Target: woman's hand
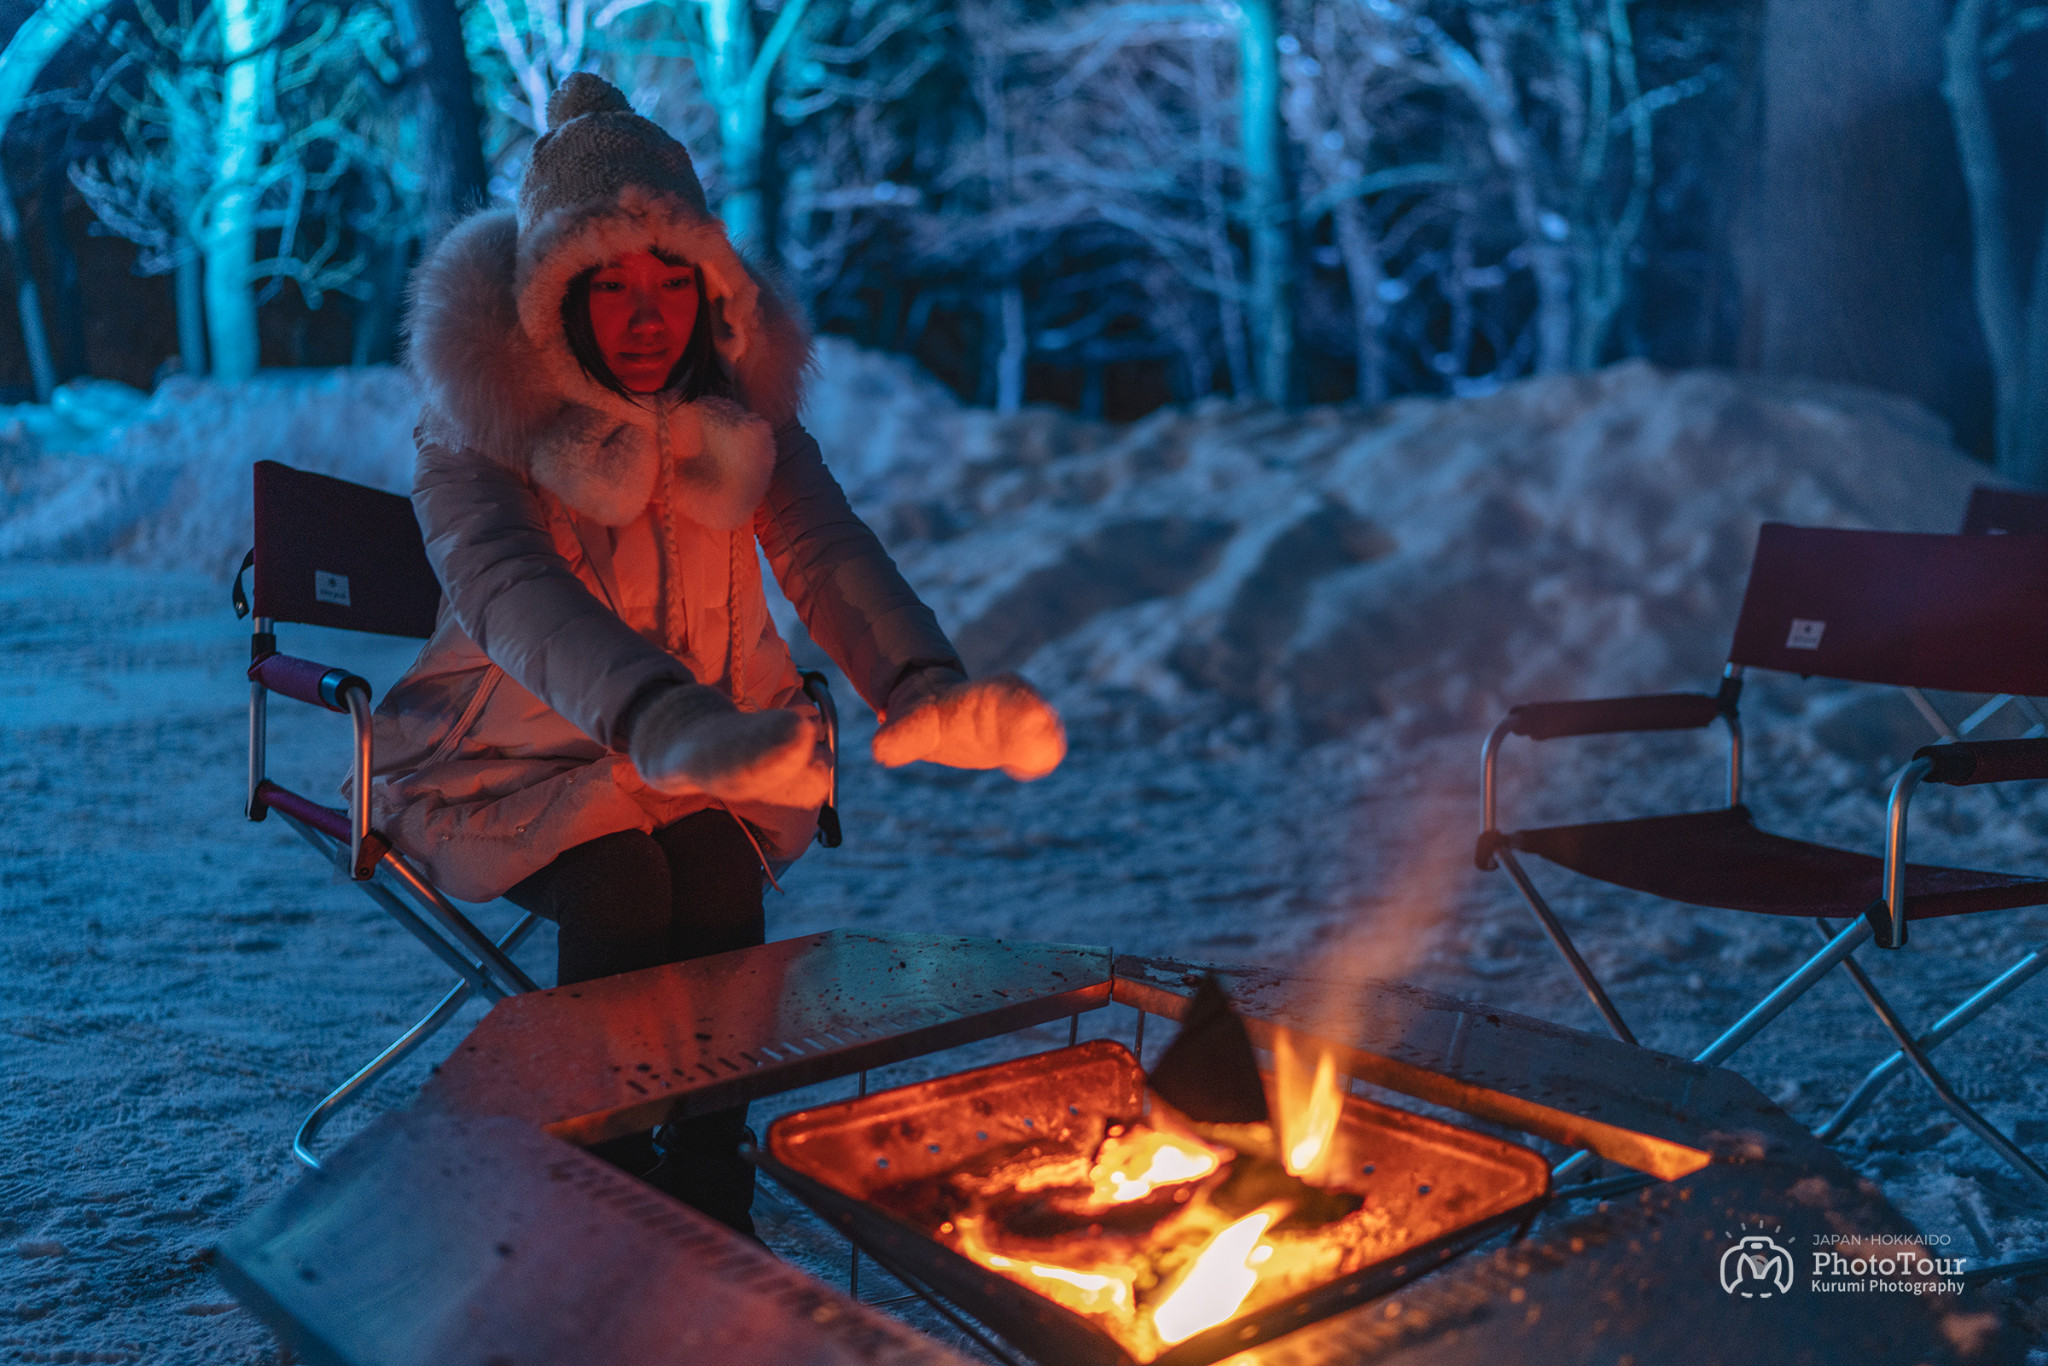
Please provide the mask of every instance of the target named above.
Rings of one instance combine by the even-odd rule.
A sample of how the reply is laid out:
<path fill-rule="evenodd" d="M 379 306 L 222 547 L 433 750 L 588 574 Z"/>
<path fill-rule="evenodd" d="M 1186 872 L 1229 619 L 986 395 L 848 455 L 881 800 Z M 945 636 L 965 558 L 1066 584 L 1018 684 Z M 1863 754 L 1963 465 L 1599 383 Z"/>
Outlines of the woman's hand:
<path fill-rule="evenodd" d="M 678 685 L 656 695 L 632 719 L 628 756 L 647 785 L 666 794 L 702 792 L 728 803 L 758 802 L 791 807 L 818 806 L 827 799 L 831 774 L 820 753 L 819 730 L 813 718 L 785 708 L 743 713 L 716 689 L 703 685 Z"/>
<path fill-rule="evenodd" d="M 997 674 L 971 682 L 949 669 L 924 669 L 905 677 L 890 695 L 883 723 L 872 740 L 872 756 L 887 768 L 922 760 L 964 769 L 1000 769 L 1015 780 L 1030 781 L 1050 774 L 1063 759 L 1068 745 L 1058 714 L 1028 682 L 1013 673 Z"/>

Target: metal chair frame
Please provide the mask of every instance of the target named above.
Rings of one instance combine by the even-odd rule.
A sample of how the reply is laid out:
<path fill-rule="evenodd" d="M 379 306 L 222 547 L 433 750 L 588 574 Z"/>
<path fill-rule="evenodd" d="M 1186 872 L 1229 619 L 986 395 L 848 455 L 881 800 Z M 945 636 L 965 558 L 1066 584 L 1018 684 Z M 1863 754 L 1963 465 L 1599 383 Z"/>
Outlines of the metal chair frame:
<path fill-rule="evenodd" d="M 1698 1063 L 1720 1066 L 1840 963 L 1897 1044 L 1894 1052 L 1874 1066 L 1835 1114 L 1815 1132 L 1824 1141 L 1834 1141 L 1863 1113 L 1890 1081 L 1909 1068 L 1921 1078 L 1938 1103 L 2037 1189 L 2048 1195 L 2048 1171 L 1962 1099 L 1929 1057 L 1931 1051 L 2048 967 L 2048 945 L 2036 947 L 1921 1034 L 1911 1031 L 1851 955 L 1872 938 L 1886 950 L 1904 947 L 1907 927 L 1905 882 L 1910 804 L 1924 782 L 1968 782 L 1938 772 L 1944 757 L 1970 748 L 1964 739 L 2007 705 L 2019 703 L 2035 723 L 2027 735 L 2035 744 L 2048 727 L 2032 698 L 2008 693 L 1992 697 L 1961 724 L 1952 728 L 1917 687 L 1904 690 L 1946 743 L 1924 749 L 1896 775 L 1888 796 L 1881 898 L 1862 916 L 1842 927 L 1818 915 L 1813 922 L 1823 941 L 1820 949 L 1692 1059 Z M 1491 731 L 1482 748 L 1482 832 L 1476 861 L 1483 870 L 1497 861 L 1612 1033 L 1624 1042 L 1637 1043 L 1635 1036 L 1516 855 L 1497 819 L 1497 761 L 1502 744 L 1518 727 L 1513 712 Z M 1745 667 L 1730 662 L 1714 701 L 1731 737 L 1726 800 L 1731 809 L 1742 802 L 1743 736 L 1737 709 Z M 1620 733 L 1680 727 L 1654 724 L 1602 726 L 1568 734 Z M 1582 1152 L 1559 1165 L 1560 1176 L 1589 1158 Z"/>
<path fill-rule="evenodd" d="M 1910 1066 L 1919 1071 L 1918 1059 L 1952 1037 L 2048 967 L 2048 945 L 2038 945 L 1942 1017 L 1935 1024 L 1874 1066 L 1831 1117 L 1814 1132 L 1824 1142 L 1834 1142 L 1865 1112 L 1887 1085 Z M 2048 498 L 2032 492 L 1980 486 L 1973 489 L 1960 534 L 2042 534 L 2048 530 Z M 2048 737 L 2048 716 L 2034 697 L 2004 693 L 1993 695 L 1953 727 L 1920 688 L 1907 686 L 1901 690 L 1944 743 L 1960 743 L 2009 705 L 2017 705 L 2031 722 L 2021 738 Z M 1852 963 L 1849 970 L 1859 989 L 1883 1018 L 1889 1009 L 1861 969 Z"/>
<path fill-rule="evenodd" d="M 491 1002 L 540 988 L 510 957 L 540 922 L 528 912 L 495 941 L 435 887 L 430 879 L 371 826 L 368 799 L 375 763 L 370 684 L 355 673 L 279 653 L 275 616 L 255 615 L 252 622 L 246 818 L 257 822 L 274 812 L 456 975 L 457 980 L 425 1015 L 312 1107 L 295 1133 L 292 1153 L 307 1168 L 320 1168 L 314 1146 L 321 1131 L 340 1111 L 441 1030 L 474 995 Z M 349 804 L 345 810 L 322 805 L 275 782 L 266 774 L 268 705 L 272 692 L 350 717 L 352 735 Z M 280 505 L 312 494 L 370 508 L 390 538 L 417 531 L 401 498 L 268 462 L 258 462 L 258 549 L 264 549 L 263 492 L 266 484 L 279 491 Z M 375 627 L 340 618 L 319 624 L 421 637 L 429 630 L 435 593 L 421 545 L 406 548 L 418 561 L 410 570 L 398 553 L 376 556 L 375 569 L 383 582 L 366 585 L 388 599 L 395 582 L 414 600 L 373 615 Z M 825 674 L 805 670 L 802 690 L 820 712 L 832 775 L 828 800 L 820 815 L 819 843 L 836 848 L 842 837 L 837 811 L 838 717 Z M 254 612 L 266 609 L 266 570 L 251 549 L 241 571 L 256 569 Z M 294 575 L 311 574 L 304 554 L 287 540 L 277 548 Z M 238 572 L 231 597 L 238 617 L 253 615 Z M 299 620 L 339 614 L 301 604 Z M 317 600 L 350 606 L 344 578 L 338 598 Z"/>
<path fill-rule="evenodd" d="M 352 740 L 350 803 L 346 812 L 318 805 L 271 780 L 266 773 L 268 700 L 273 689 L 266 680 L 265 662 L 289 660 L 276 652 L 275 621 L 262 617 L 254 619 L 249 710 L 249 764 L 245 816 L 259 822 L 273 811 L 458 976 L 458 981 L 427 1014 L 321 1100 L 304 1118 L 293 1138 L 293 1155 L 308 1168 L 320 1168 L 312 1147 L 322 1129 L 343 1108 L 437 1033 L 474 994 L 491 1001 L 540 988 L 509 956 L 537 925 L 540 918 L 528 912 L 502 937 L 493 941 L 370 826 L 367 795 L 374 762 L 370 687 L 364 679 L 340 669 L 323 669 L 310 699 L 295 687 L 287 694 L 351 716 Z M 299 681 L 273 666 L 267 676 L 289 684 Z"/>

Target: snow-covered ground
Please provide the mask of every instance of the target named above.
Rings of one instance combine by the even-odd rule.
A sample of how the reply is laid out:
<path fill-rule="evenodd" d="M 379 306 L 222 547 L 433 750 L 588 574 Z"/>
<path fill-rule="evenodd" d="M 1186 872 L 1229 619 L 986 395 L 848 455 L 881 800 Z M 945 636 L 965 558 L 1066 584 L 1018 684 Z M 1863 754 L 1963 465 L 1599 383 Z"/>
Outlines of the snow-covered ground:
<path fill-rule="evenodd" d="M 1501 876 L 1473 871 L 1478 735 L 1511 700 L 1709 684 L 1727 639 L 1757 521 L 1948 529 L 1977 473 L 1918 410 L 1878 397 L 1628 366 L 1471 400 L 1289 415 L 1220 406 L 1112 430 L 1041 412 L 1007 420 L 964 410 L 895 362 L 831 346 L 811 418 L 852 491 L 978 663 L 1018 665 L 1050 686 L 1075 723 L 1074 756 L 1043 783 L 853 764 L 845 779 L 847 846 L 807 857 L 770 908 L 773 936 L 844 925 L 1116 944 L 1119 950 L 1407 980 L 1590 1029 L 1598 1022 Z M 74 413 L 0 416 L 0 783 L 0 1152 L 0 1360 L 271 1363 L 279 1349 L 213 1280 L 207 1247 L 295 1177 L 287 1140 L 301 1112 L 440 992 L 440 971 L 365 899 L 318 868 L 281 823 L 241 821 L 244 641 L 226 606 L 225 576 L 247 544 L 245 463 L 258 455 L 402 487 L 411 414 L 402 376 L 374 372 L 82 400 Z M 1647 1043 L 1689 1053 L 1812 949 L 1810 927 L 1673 908 L 1537 870 Z M 1763 678 L 1747 696 L 1752 803 L 1768 826 L 1873 848 L 1888 772 L 1927 736 L 1910 706 L 1872 691 Z M 2048 1245 L 2048 1218 L 2024 1188 L 1910 1084 L 1898 1084 L 1841 1149 L 1915 1219 L 1976 1257 Z M 1720 784 L 1719 735 L 1523 746 L 1508 757 L 1504 798 L 1514 819 L 1710 804 Z M 1884 1049 L 1880 1026 L 1838 973 L 1735 1062 L 1799 1118 L 1818 1122 Z M 1944 1051 L 1969 1098 L 2038 1153 L 2048 1152 L 2048 1026 L 2037 984 Z M 1908 1017 L 1924 1021 L 2048 933 L 2048 911 L 1928 923 L 1905 954 L 1863 957 Z M 1930 853 L 1981 866 L 2041 870 L 2048 799 L 1941 790 L 1922 799 L 1915 831 Z M 273 771 L 322 792 L 339 776 L 340 719 L 275 707 Z M 414 647 L 297 628 L 285 646 L 391 681 Z M 762 1207 L 770 1244 L 823 1271 L 830 1244 L 772 1199 Z M 2048 1302 L 2014 1291 L 2014 1308 L 2048 1344 Z M 1088 1030 L 1129 1030 L 1128 1011 L 1092 1015 Z M 427 1060 L 378 1095 L 401 1104 Z M 545 932 L 522 955 L 538 971 L 552 961 Z"/>

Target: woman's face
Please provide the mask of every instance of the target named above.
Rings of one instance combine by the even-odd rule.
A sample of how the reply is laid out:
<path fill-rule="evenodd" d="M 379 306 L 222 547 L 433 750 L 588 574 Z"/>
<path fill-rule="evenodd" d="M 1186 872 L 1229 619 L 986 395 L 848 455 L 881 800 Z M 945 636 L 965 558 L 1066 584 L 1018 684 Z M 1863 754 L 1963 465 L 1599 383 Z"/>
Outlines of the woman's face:
<path fill-rule="evenodd" d="M 604 265 L 592 278 L 589 296 L 589 312 L 596 343 L 612 373 L 628 391 L 638 394 L 660 391 L 691 338 L 698 311 L 699 276 L 694 265 L 668 265 L 649 252 L 636 252 Z"/>

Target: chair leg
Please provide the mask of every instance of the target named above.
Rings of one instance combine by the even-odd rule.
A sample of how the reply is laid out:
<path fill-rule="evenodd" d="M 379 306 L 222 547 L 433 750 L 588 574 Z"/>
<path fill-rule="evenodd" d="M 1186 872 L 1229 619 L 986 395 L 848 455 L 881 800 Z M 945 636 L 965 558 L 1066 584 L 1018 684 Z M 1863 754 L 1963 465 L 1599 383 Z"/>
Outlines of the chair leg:
<path fill-rule="evenodd" d="M 506 990 L 492 981 L 485 970 L 463 956 L 458 948 L 433 930 L 420 915 L 380 881 L 355 883 L 424 946 L 460 977 L 477 989 L 494 998 L 506 994 Z M 282 810 L 277 815 L 325 857 L 345 869 L 347 848 Z"/>
<path fill-rule="evenodd" d="M 322 1128 L 344 1107 L 441 1029 L 476 991 L 467 979 L 456 983 L 433 1009 L 372 1060 L 333 1091 L 307 1114 L 293 1140 L 293 1156 L 310 1169 L 319 1170 L 321 1165 L 311 1148 Z M 539 917 L 528 912 L 495 946 L 502 953 L 511 954 L 539 923 Z"/>
<path fill-rule="evenodd" d="M 1540 894 L 1509 848 L 1495 850 L 1495 856 L 1508 873 L 1527 905 L 1570 968 L 1615 1037 L 1628 1044 L 1636 1045 L 1637 1039 L 1609 998 L 1602 985 L 1586 964 L 1562 925 Z"/>
<path fill-rule="evenodd" d="M 306 1167 L 319 1171 L 321 1164 L 311 1151 L 312 1144 L 330 1119 L 353 1098 L 439 1031 L 475 992 L 468 982 L 458 982 L 435 1007 L 370 1062 L 340 1085 L 307 1114 L 293 1140 L 293 1155 Z"/>
<path fill-rule="evenodd" d="M 1859 918 L 1831 938 L 1826 946 L 1749 1011 L 1712 1044 L 1692 1060 L 1698 1063 L 1716 1067 L 1744 1045 L 1839 963 L 1844 961 L 1873 934 L 1868 918 Z"/>
<path fill-rule="evenodd" d="M 1927 1055 L 1859 965 L 1851 961 L 1844 964 L 1851 977 L 1893 1037 L 1903 1053 L 1945 1109 L 2018 1172 L 2048 1194 L 2048 1170 L 2044 1170 L 1955 1092 L 1943 1074 L 1934 1067 Z M 1823 933 L 1832 933 L 1832 927 L 1826 920 L 1816 920 Z"/>
<path fill-rule="evenodd" d="M 424 910 L 438 922 L 453 941 L 466 951 L 494 981 L 489 993 L 494 996 L 521 994 L 538 990 L 538 985 L 406 860 L 395 851 L 388 851 L 380 862 L 377 872 L 380 878 L 388 873 L 409 891 Z"/>
<path fill-rule="evenodd" d="M 1915 1041 L 1923 1051 L 1931 1051 L 2034 977 L 2048 964 L 2048 951 L 2037 947 L 1946 1015 Z M 1814 1133 L 1824 1142 L 1832 1142 L 1859 1118 L 1885 1086 L 1910 1064 L 1904 1052 L 1895 1052 L 1872 1069 L 1838 1111 Z"/>

